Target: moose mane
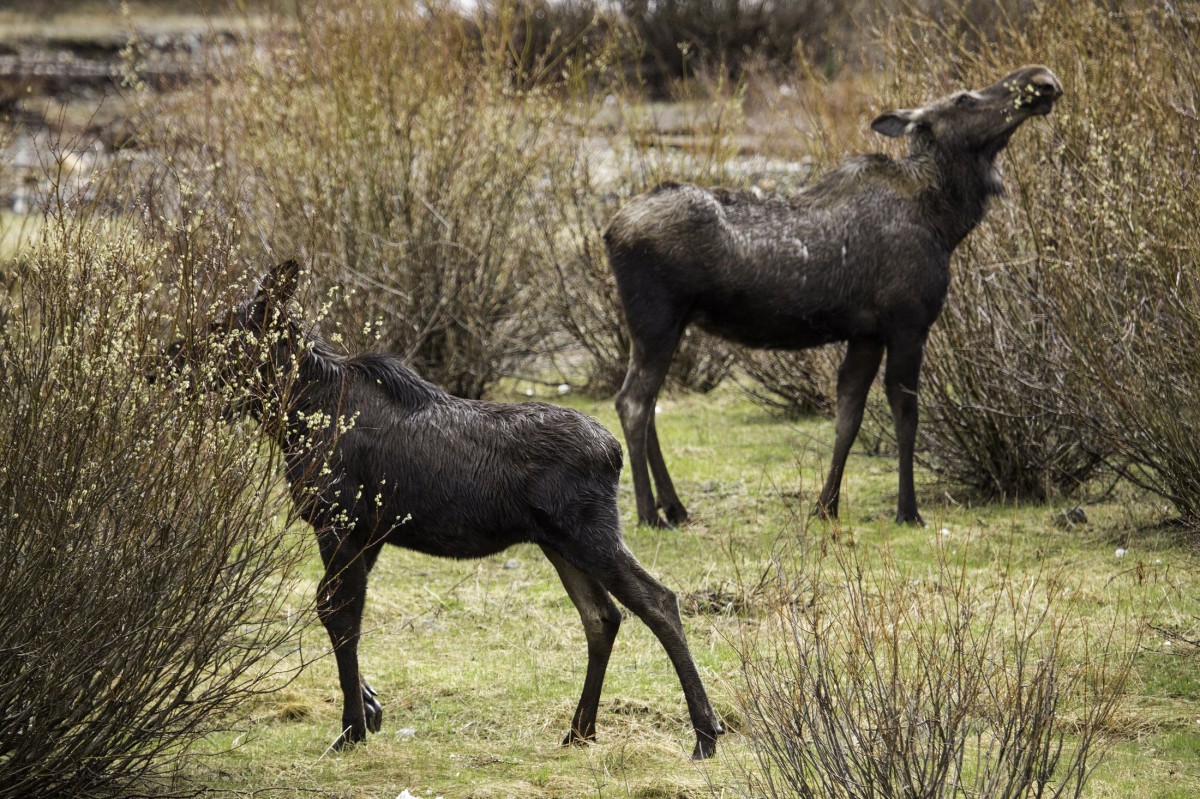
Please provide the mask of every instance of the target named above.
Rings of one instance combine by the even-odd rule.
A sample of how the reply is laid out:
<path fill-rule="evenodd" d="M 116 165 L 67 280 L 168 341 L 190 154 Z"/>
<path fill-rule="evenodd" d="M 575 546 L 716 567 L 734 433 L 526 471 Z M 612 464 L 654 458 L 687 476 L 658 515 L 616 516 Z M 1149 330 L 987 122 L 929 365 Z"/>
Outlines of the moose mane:
<path fill-rule="evenodd" d="M 848 158 L 828 171 L 812 184 L 800 190 L 792 199 L 794 205 L 828 205 L 850 197 L 860 196 L 874 187 L 895 191 L 903 195 L 914 198 L 923 191 L 933 188 L 939 178 L 930 156 L 923 154 L 897 160 L 881 154 L 864 155 Z"/>
<path fill-rule="evenodd" d="M 322 385 L 339 384 L 347 380 L 359 380 L 380 386 L 390 398 L 409 411 L 418 410 L 445 396 L 443 391 L 408 368 L 399 357 L 385 353 L 367 353 L 351 357 L 335 352 L 316 332 L 304 336 L 304 344 L 299 362 L 299 377 L 302 385 L 318 384 Z M 292 328 L 298 334 L 298 326 L 293 323 Z"/>

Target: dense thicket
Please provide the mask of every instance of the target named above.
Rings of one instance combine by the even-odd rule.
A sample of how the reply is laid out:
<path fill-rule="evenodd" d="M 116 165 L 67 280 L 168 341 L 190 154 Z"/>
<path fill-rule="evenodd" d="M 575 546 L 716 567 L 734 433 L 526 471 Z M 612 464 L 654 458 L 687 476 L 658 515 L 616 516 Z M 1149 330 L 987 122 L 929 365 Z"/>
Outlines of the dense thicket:
<path fill-rule="evenodd" d="M 204 395 L 185 383 L 149 382 L 163 367 L 164 337 L 191 318 L 196 308 L 193 277 L 228 265 L 234 251 L 225 235 L 194 219 L 177 240 L 194 248 L 182 251 L 133 218 L 107 222 L 70 202 L 43 220 L 39 244 L 22 250 L 8 267 L 0 301 L 0 534 L 0 766 L 0 797 L 85 797 L 172 791 L 172 774 L 200 737 L 234 723 L 237 709 L 248 697 L 280 686 L 292 625 L 276 617 L 289 594 L 288 573 L 298 554 L 275 517 L 280 505 L 273 459 L 248 431 L 222 423 L 222 406 L 234 397 Z"/>

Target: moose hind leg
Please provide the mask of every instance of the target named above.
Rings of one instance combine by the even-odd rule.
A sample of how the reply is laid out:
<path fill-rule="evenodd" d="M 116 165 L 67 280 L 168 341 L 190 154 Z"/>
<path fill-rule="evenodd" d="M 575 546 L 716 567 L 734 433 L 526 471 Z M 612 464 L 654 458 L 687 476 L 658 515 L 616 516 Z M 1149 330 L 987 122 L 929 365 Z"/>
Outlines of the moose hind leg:
<path fill-rule="evenodd" d="M 569 730 L 563 741 L 564 746 L 593 740 L 600 696 L 612 648 L 621 623 L 621 613 L 601 584 L 591 577 L 573 566 L 554 550 L 543 545 L 542 550 L 556 569 L 569 596 L 579 612 L 584 627 L 588 651 L 587 669 L 582 693 Z"/>
<path fill-rule="evenodd" d="M 686 516 L 686 512 L 674 493 L 652 426 L 656 398 L 666 376 L 681 330 L 676 326 L 667 332 L 655 331 L 655 335 L 636 336 L 632 344 L 630 366 L 616 402 L 629 453 L 632 482 L 634 486 L 639 522 L 651 526 L 664 526 L 656 506 L 648 469 L 651 445 L 657 454 L 654 464 L 655 476 L 661 490 L 665 486 L 674 501 L 672 514 Z"/>
<path fill-rule="evenodd" d="M 873 339 L 856 339 L 849 342 L 845 356 L 838 372 L 837 391 L 837 412 L 835 441 L 831 465 L 814 514 L 826 518 L 837 518 L 841 483 L 847 458 L 862 422 L 868 392 L 878 370 L 883 354 L 883 343 Z"/>
<path fill-rule="evenodd" d="M 662 644 L 674 666 L 685 696 L 691 722 L 697 738 L 692 759 L 703 759 L 715 754 L 717 737 L 724 733 L 724 728 L 710 702 L 687 644 L 675 594 L 652 577 L 641 565 L 622 542 L 610 567 L 598 576 L 608 590 L 646 624 Z"/>
<path fill-rule="evenodd" d="M 648 461 L 658 497 L 658 503 L 669 525 L 680 525 L 687 521 L 688 513 L 677 494 L 666 466 L 656 428 L 655 414 L 651 413 L 647 434 L 647 449 Z"/>

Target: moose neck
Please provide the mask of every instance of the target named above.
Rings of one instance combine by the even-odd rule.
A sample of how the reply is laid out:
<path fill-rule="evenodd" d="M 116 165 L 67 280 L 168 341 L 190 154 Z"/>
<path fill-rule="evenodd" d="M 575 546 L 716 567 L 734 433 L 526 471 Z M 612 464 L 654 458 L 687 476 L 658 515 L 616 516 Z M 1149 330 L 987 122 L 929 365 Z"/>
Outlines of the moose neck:
<path fill-rule="evenodd" d="M 286 331 L 272 346 L 271 357 L 261 370 L 263 395 L 262 400 L 254 405 L 253 414 L 270 436 L 278 442 L 289 455 L 312 447 L 314 433 L 329 426 L 331 419 L 339 410 L 344 371 L 340 358 L 319 338 L 306 336 L 296 322 L 290 322 Z"/>
<path fill-rule="evenodd" d="M 934 180 L 919 194 L 918 200 L 923 206 L 931 225 L 943 241 L 948 252 L 953 251 L 981 220 L 985 214 L 990 198 L 1003 192 L 1000 175 L 995 163 L 996 153 L 978 152 L 972 156 L 950 151 L 932 142 L 913 138 L 911 152 L 907 160 L 921 165 Z"/>

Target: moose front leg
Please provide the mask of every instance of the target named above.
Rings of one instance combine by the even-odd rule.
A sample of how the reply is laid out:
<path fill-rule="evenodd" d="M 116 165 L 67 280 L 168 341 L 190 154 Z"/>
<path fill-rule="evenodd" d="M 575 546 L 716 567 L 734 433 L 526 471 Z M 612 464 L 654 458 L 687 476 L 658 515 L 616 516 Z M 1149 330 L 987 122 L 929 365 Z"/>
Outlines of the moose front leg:
<path fill-rule="evenodd" d="M 366 589 L 368 566 L 359 548 L 352 545 L 348 537 L 329 532 L 319 536 L 321 552 L 326 569 L 318 589 L 318 615 L 329 636 L 334 652 L 343 699 L 342 730 L 333 748 L 338 749 L 365 740 L 368 731 L 377 732 L 381 726 L 382 710 L 375 691 L 361 678 L 357 653 Z"/>
<path fill-rule="evenodd" d="M 913 463 L 918 419 L 918 384 L 926 332 L 907 336 L 889 343 L 885 379 L 886 392 L 893 418 L 898 449 L 898 467 L 899 475 L 897 523 L 923 526 L 924 522 L 918 511 L 914 483 Z"/>
<path fill-rule="evenodd" d="M 813 514 L 824 518 L 837 518 L 841 483 L 847 458 L 862 422 L 867 396 L 882 359 L 884 347 L 882 343 L 874 339 L 854 339 L 849 342 L 845 356 L 838 372 L 836 436 L 829 473 Z"/>

